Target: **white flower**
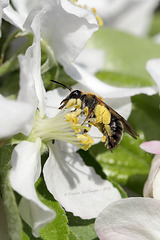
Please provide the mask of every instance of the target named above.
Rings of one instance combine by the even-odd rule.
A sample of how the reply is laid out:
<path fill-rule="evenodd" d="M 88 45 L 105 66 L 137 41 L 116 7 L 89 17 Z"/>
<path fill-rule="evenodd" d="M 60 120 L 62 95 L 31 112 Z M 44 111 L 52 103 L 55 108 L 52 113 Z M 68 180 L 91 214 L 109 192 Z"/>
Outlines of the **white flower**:
<path fill-rule="evenodd" d="M 74 5 L 67 0 L 54 0 L 56 1 L 48 0 L 42 0 L 36 5 L 30 1 L 24 4 L 26 10 L 21 11 L 23 1 L 14 1 L 14 4 L 17 10 L 16 15 L 14 10 L 10 8 L 5 9 L 5 19 L 9 21 L 23 30 L 27 30 L 31 31 L 31 25 L 35 18 L 38 18 L 39 32 L 40 30 L 41 37 L 44 43 L 51 53 L 50 54 L 55 56 L 56 60 L 62 64 L 69 63 L 75 60 L 78 55 L 84 47 L 87 41 L 98 28 L 98 25 L 96 19 L 93 14 L 84 9 Z M 27 13 L 29 14 L 26 19 Z"/>
<path fill-rule="evenodd" d="M 143 142 L 140 146 L 141 148 L 147 152 L 151 153 L 156 154 L 152 161 L 152 163 L 151 168 L 149 173 L 148 178 L 144 186 L 143 193 L 144 197 L 152 197 L 158 199 L 160 199 L 160 141 L 150 141 L 148 142 Z"/>
<path fill-rule="evenodd" d="M 88 8 L 95 8 L 97 13 L 102 19 L 105 25 L 111 27 L 125 31 L 126 31 L 133 34 L 143 36 L 147 34 L 149 29 L 152 17 L 154 13 L 154 11 L 158 5 L 159 0 L 129 0 L 131 1 L 125 0 L 117 0 L 113 1 L 107 0 L 101 0 L 97 1 L 89 0 L 78 0 L 78 4 L 82 5 L 87 5 Z"/>
<path fill-rule="evenodd" d="M 141 240 L 149 240 L 153 239 L 155 240 L 159 240 L 160 232 L 160 215 L 159 211 L 160 205 L 160 201 L 155 199 L 145 198 L 139 198 L 129 198 L 118 201 L 111 204 L 105 209 L 100 213 L 95 222 L 95 229 L 98 236 L 100 240 L 136 240 L 134 239 Z"/>
<path fill-rule="evenodd" d="M 34 184 L 39 177 L 41 170 L 40 152 L 46 145 L 49 149 L 49 157 L 44 166 L 43 172 L 47 187 L 57 200 L 64 206 L 66 210 L 71 211 L 76 215 L 86 218 L 95 218 L 101 210 L 108 204 L 122 197 L 119 192 L 109 181 L 102 179 L 97 175 L 92 167 L 87 167 L 83 162 L 82 158 L 76 153 L 74 148 L 69 145 L 69 152 L 65 152 L 66 146 L 60 141 L 55 141 L 54 146 L 50 140 L 57 139 L 76 143 L 76 137 L 74 132 L 70 127 L 70 123 L 65 121 L 63 111 L 56 115 L 55 109 L 50 108 L 52 102 L 45 102 L 46 96 L 40 73 L 40 63 L 41 59 L 40 42 L 40 32 L 38 28 L 39 15 L 37 14 L 32 23 L 31 27 L 35 37 L 32 46 L 27 49 L 25 56 L 19 56 L 20 66 L 20 91 L 18 95 L 18 99 L 33 104 L 35 112 L 38 106 L 39 111 L 34 118 L 32 125 L 32 130 L 28 136 L 28 140 L 20 142 L 13 150 L 11 162 L 12 166 L 10 173 L 10 179 L 11 185 L 22 197 L 19 207 L 22 218 L 32 227 L 34 236 L 38 236 L 38 229 L 55 217 L 54 212 L 39 201 L 37 197 Z M 53 112 L 52 118 L 45 117 L 49 111 Z M 59 101 L 55 96 L 54 101 Z"/>

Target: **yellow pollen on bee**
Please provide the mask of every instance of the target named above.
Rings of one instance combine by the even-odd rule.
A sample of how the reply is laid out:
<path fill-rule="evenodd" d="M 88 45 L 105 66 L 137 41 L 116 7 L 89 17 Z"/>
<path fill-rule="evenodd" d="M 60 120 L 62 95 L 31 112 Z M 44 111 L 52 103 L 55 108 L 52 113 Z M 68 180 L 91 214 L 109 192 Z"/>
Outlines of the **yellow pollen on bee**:
<path fill-rule="evenodd" d="M 110 126 L 111 125 L 107 125 L 106 123 L 105 128 L 107 132 L 108 136 L 112 136 L 112 132 Z"/>
<path fill-rule="evenodd" d="M 86 151 L 94 144 L 94 140 L 93 139 L 90 135 L 86 134 L 79 134 L 77 137 L 77 138 L 80 143 L 81 144 L 85 146 L 81 147 L 83 149 Z"/>
<path fill-rule="evenodd" d="M 101 141 L 104 142 L 106 141 L 106 137 L 104 136 L 102 136 Z"/>
<path fill-rule="evenodd" d="M 88 114 L 88 109 L 87 105 L 84 109 L 85 116 L 89 115 Z"/>
<path fill-rule="evenodd" d="M 95 109 L 96 121 L 98 123 L 102 122 L 104 124 L 109 124 L 111 120 L 111 115 L 109 111 L 105 106 L 97 105 Z"/>

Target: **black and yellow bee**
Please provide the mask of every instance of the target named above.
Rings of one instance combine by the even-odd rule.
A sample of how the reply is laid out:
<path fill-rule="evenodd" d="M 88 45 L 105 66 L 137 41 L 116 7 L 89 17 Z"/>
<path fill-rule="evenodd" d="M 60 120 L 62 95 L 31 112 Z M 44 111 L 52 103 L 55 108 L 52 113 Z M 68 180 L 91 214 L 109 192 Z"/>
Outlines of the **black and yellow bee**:
<path fill-rule="evenodd" d="M 102 141 L 107 145 L 107 149 L 111 150 L 113 148 L 117 147 L 122 138 L 123 132 L 124 131 L 126 132 L 134 138 L 137 139 L 138 134 L 137 133 L 129 123 L 119 114 L 104 102 L 102 98 L 95 94 L 91 92 L 85 92 L 78 90 L 72 90 L 72 88 L 54 80 L 50 80 L 61 85 L 69 89 L 71 92 L 65 99 L 64 98 L 60 104 L 59 110 L 65 108 L 68 103 L 72 100 L 75 99 L 75 105 L 80 99 L 81 105 L 80 107 L 82 111 L 83 109 L 86 116 L 86 117 L 83 123 L 82 124 L 86 123 L 86 121 L 89 125 L 93 125 L 98 128 L 101 133 L 103 134 Z"/>

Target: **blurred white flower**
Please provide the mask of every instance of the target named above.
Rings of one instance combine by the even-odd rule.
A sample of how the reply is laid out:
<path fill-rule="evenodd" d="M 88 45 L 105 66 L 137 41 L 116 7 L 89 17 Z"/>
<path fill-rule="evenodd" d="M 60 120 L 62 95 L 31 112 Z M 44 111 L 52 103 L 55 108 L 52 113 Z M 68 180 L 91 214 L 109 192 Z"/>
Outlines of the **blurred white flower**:
<path fill-rule="evenodd" d="M 95 8 L 97 13 L 102 19 L 104 23 L 104 25 L 125 31 L 136 35 L 143 36 L 147 34 L 149 29 L 154 11 L 158 5 L 159 1 L 160 0 L 129 0 L 131 1 L 125 0 L 101 0 L 97 1 L 89 0 L 78 0 L 78 4 L 83 5 L 81 6 L 86 5 L 86 6 L 91 8 Z"/>
<path fill-rule="evenodd" d="M 153 239 L 155 240 L 159 240 L 160 232 L 160 215 L 159 211 L 160 205 L 160 201 L 155 199 L 147 198 L 140 198 L 134 197 L 136 198 L 129 198 L 120 200 L 115 202 L 111 204 L 105 209 L 100 213 L 95 222 L 95 230 L 100 240 L 136 240 L 134 239 L 141 240 L 149 240 Z"/>
<path fill-rule="evenodd" d="M 158 91 L 160 95 L 160 59 L 156 58 L 158 59 L 152 59 L 147 62 L 146 67 L 147 70 L 150 74 L 155 82 L 157 86 L 157 93 Z"/>

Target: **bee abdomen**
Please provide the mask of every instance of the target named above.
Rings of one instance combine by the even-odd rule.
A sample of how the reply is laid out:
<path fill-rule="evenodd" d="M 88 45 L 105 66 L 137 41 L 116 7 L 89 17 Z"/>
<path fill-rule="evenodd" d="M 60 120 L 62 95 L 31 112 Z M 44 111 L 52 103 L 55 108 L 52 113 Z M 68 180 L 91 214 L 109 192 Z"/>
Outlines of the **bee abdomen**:
<path fill-rule="evenodd" d="M 118 145 L 122 138 L 123 132 L 123 125 L 121 121 L 113 115 L 111 115 L 111 121 L 109 125 L 110 129 L 110 132 L 107 137 L 106 135 L 106 140 L 107 148 L 110 149 L 114 148 Z"/>

